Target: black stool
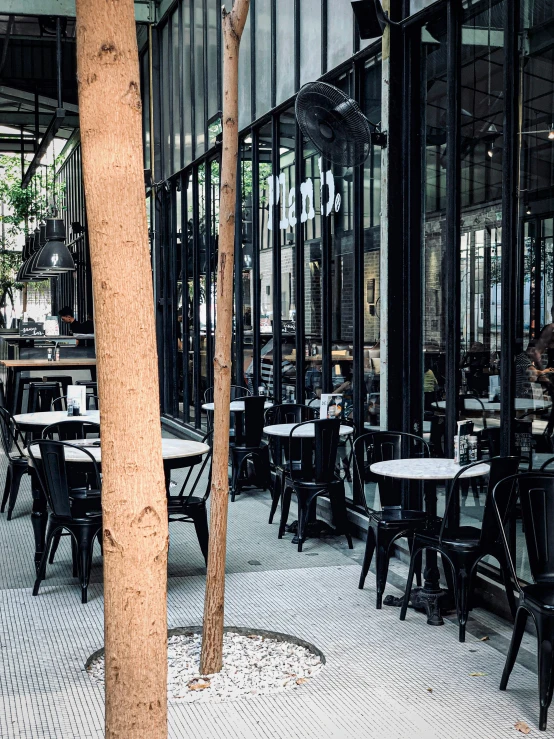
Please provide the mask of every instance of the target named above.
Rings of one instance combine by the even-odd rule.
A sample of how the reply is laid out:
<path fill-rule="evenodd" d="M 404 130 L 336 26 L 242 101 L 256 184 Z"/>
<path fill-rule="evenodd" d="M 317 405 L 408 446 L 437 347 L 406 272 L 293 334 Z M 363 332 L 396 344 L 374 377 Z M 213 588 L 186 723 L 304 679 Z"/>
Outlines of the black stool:
<path fill-rule="evenodd" d="M 53 382 L 57 382 L 61 387 L 61 391 L 60 395 L 67 396 L 67 390 L 68 386 L 73 384 L 73 379 L 71 376 L 63 375 L 55 375 L 51 376 L 43 376 L 42 381 L 46 383 Z"/>

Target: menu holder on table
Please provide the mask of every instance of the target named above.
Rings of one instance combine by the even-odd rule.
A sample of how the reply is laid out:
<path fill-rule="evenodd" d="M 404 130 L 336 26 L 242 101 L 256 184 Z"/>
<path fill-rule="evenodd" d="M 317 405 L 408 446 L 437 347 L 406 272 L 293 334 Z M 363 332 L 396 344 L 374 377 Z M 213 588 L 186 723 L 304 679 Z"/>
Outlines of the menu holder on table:
<path fill-rule="evenodd" d="M 86 412 L 86 394 L 87 390 L 86 386 L 73 385 L 69 385 L 67 389 L 67 407 L 69 416 L 75 416 L 84 415 Z"/>
<path fill-rule="evenodd" d="M 320 417 L 321 419 L 332 418 L 336 418 L 343 419 L 343 398 L 342 394 L 330 393 L 332 394 L 321 394 Z"/>

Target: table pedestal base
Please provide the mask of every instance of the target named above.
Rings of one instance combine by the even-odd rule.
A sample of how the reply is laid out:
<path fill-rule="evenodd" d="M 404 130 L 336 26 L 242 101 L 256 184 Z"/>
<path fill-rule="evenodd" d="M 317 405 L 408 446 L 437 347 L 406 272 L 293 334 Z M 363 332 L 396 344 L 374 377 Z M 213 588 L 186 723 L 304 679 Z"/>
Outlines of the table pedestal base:
<path fill-rule="evenodd" d="M 427 590 L 423 587 L 417 587 L 412 589 L 409 605 L 417 611 L 425 611 L 427 618 L 427 625 L 442 626 L 444 623 L 441 613 L 451 611 L 452 605 L 450 594 L 448 590 L 440 589 L 435 591 Z M 402 607 L 404 596 L 396 597 L 388 594 L 383 601 L 384 606 Z"/>

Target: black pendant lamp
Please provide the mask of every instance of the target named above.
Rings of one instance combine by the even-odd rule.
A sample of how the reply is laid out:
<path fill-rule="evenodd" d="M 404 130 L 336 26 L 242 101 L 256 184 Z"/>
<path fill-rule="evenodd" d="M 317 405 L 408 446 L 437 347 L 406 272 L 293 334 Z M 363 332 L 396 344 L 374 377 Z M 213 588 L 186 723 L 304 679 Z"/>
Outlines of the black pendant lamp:
<path fill-rule="evenodd" d="M 48 219 L 45 228 L 45 233 L 46 243 L 38 254 L 35 266 L 37 271 L 53 275 L 75 270 L 75 266 L 73 258 L 68 248 L 65 244 L 65 226 L 63 220 L 54 218 Z"/>

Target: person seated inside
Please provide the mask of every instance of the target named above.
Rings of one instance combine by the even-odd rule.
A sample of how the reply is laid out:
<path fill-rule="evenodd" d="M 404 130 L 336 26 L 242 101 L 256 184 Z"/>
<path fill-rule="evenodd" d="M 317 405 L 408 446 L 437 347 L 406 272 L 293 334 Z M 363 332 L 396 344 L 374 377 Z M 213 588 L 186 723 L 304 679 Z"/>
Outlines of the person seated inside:
<path fill-rule="evenodd" d="M 537 352 L 535 342 L 532 341 L 528 343 L 527 350 L 523 351 L 523 342 L 516 342 L 516 351 L 519 350 L 515 357 L 516 381 L 516 398 L 533 398 L 532 383 L 540 383 L 545 384 L 548 390 L 552 387 L 551 383 L 554 378 L 554 368 L 539 369 L 536 365 L 535 357 Z"/>
<path fill-rule="evenodd" d="M 73 310 L 70 307 L 66 306 L 59 310 L 59 316 L 63 322 L 69 325 L 72 334 L 94 334 L 94 325 L 92 320 L 88 319 L 82 322 L 80 322 L 75 319 Z"/>

